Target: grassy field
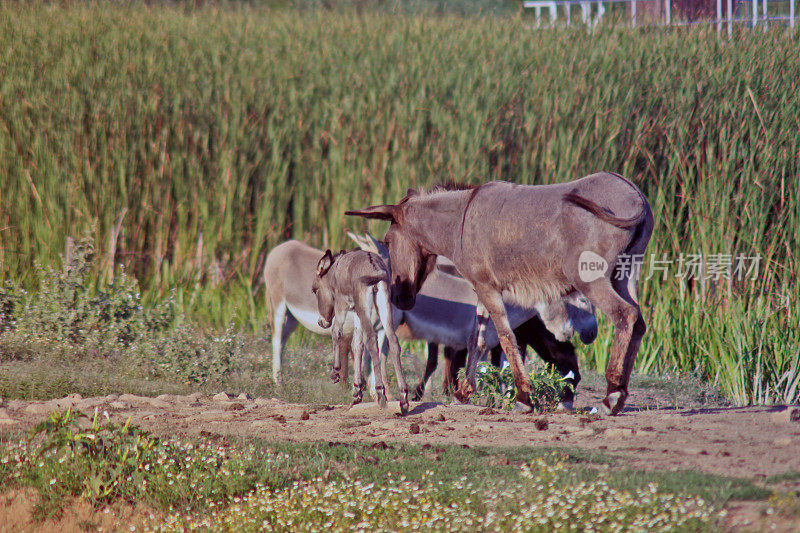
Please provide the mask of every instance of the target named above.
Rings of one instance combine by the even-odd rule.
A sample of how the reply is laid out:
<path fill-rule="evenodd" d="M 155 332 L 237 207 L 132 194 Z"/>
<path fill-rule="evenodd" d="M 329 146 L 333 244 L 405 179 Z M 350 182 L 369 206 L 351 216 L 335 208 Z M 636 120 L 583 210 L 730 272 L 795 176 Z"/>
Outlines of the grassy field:
<path fill-rule="evenodd" d="M 0 279 L 8 282 L 0 294 L 4 334 L 0 339 L 3 360 L 35 352 L 55 338 L 87 354 L 129 344 L 146 330 L 170 330 L 187 323 L 219 338 L 227 325 L 256 332 L 266 327 L 264 299 L 251 288 L 267 249 L 291 236 L 319 246 L 345 246 L 345 229 L 366 229 L 363 222 L 344 218 L 344 209 L 398 200 L 408 188 L 452 179 L 476 183 L 497 179 L 536 184 L 565 181 L 602 169 L 620 172 L 639 185 L 653 206 L 657 224 L 649 252 L 670 265 L 666 280 L 659 273 L 643 282 L 643 306 L 650 328 L 637 363 L 645 371 L 695 373 L 720 387 L 735 403 L 792 402 L 800 398 L 800 347 L 796 245 L 800 238 L 799 172 L 800 60 L 797 41 L 783 29 L 737 33 L 732 41 L 718 39 L 712 31 L 614 28 L 532 31 L 513 13 L 485 17 L 438 13 L 423 16 L 366 10 L 329 12 L 244 6 L 202 7 L 67 2 L 59 4 L 2 3 L 0 13 Z M 47 287 L 70 241 L 87 236 L 93 244 L 79 290 Z M 141 322 L 101 339 L 74 333 L 79 330 L 102 331 L 110 325 L 107 298 L 121 278 L 118 263 L 137 284 L 128 301 L 113 304 Z M 729 279 L 709 271 L 709 260 L 720 255 L 762 258 L 755 279 Z M 601 323 L 601 336 L 586 357 L 590 366 L 602 368 L 610 350 L 611 328 Z M 689 282 L 676 276 L 680 254 L 706 258 L 699 278 Z M 88 303 L 83 316 L 54 316 L 47 311 L 82 295 Z M 55 303 L 36 294 L 58 294 Z"/>
<path fill-rule="evenodd" d="M 595 530 L 711 531 L 723 521 L 722 507 L 731 500 L 765 500 L 772 492 L 747 480 L 689 472 L 647 472 L 629 468 L 612 457 L 576 450 L 552 450 L 528 447 L 498 450 L 457 446 L 369 445 L 337 443 L 297 444 L 223 438 L 194 439 L 160 438 L 129 424 L 114 424 L 67 412 L 53 415 L 36 428 L 28 440 L 0 440 L 0 487 L 26 488 L 39 494 L 31 513 L 41 520 L 58 519 L 78 496 L 98 509 L 122 502 L 144 506 L 132 522 L 117 524 L 126 530 L 132 525 L 158 531 L 316 531 L 321 528 L 337 530 L 458 531 L 578 531 L 590 527 Z M 82 527 L 88 530 L 98 526 L 89 520 Z M 777 509 L 778 501 L 765 503 Z"/>

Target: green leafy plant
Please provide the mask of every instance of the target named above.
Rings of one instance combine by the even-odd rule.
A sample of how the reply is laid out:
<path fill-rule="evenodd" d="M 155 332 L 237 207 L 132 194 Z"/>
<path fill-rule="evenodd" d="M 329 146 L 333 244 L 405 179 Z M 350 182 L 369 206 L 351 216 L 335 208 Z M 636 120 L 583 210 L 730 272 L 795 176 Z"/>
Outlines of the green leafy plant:
<path fill-rule="evenodd" d="M 37 289 L 29 292 L 7 280 L 0 292 L 0 342 L 15 343 L 65 344 L 80 347 L 86 351 L 107 352 L 127 347 L 148 334 L 166 329 L 174 320 L 172 301 L 168 299 L 156 303 L 146 312 L 143 306 L 137 281 L 120 267 L 108 283 L 99 283 L 92 273 L 94 246 L 92 237 L 85 237 L 72 248 L 70 257 L 65 258 L 63 268 L 59 270 L 37 266 L 40 283 Z"/>
<path fill-rule="evenodd" d="M 516 401 L 516 390 L 513 375 L 509 367 L 499 368 L 482 360 L 478 365 L 476 374 L 478 387 L 471 399 L 472 403 L 488 407 L 508 409 L 512 408 Z M 534 409 L 541 411 L 546 411 L 554 408 L 557 404 L 565 387 L 573 387 L 567 382 L 553 369 L 549 368 L 534 367 L 528 375 L 531 382 L 531 399 Z M 459 374 L 459 379 L 465 379 L 465 369 L 460 369 Z"/>

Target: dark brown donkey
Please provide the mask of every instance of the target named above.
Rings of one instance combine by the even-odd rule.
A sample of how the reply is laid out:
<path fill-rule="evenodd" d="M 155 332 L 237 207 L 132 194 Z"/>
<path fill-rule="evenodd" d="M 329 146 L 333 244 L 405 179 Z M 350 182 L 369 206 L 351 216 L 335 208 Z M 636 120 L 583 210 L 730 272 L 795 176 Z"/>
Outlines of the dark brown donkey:
<path fill-rule="evenodd" d="M 606 372 L 607 394 L 603 402 L 607 412 L 614 415 L 622 409 L 627 398 L 629 377 L 646 327 L 638 305 L 637 287 L 640 265 L 631 258 L 644 253 L 653 229 L 653 216 L 649 204 L 639 189 L 627 179 L 613 173 L 597 173 L 572 182 L 542 186 L 528 186 L 496 181 L 468 190 L 435 190 L 424 193 L 411 192 L 396 205 L 374 206 L 345 214 L 392 221 L 385 238 L 389 247 L 392 270 L 391 300 L 400 309 L 413 309 L 417 292 L 434 266 L 438 255 L 449 258 L 473 287 L 479 299 L 476 344 L 468 351 L 467 380 L 460 384 L 458 394 L 463 400 L 475 391 L 477 354 L 485 349 L 482 337 L 488 318 L 492 319 L 514 375 L 518 401 L 530 406 L 530 382 L 524 371 L 520 353 L 503 304 L 504 299 L 524 307 L 532 307 L 541 302 L 551 302 L 577 289 L 612 320 L 615 330 L 612 352 Z"/>

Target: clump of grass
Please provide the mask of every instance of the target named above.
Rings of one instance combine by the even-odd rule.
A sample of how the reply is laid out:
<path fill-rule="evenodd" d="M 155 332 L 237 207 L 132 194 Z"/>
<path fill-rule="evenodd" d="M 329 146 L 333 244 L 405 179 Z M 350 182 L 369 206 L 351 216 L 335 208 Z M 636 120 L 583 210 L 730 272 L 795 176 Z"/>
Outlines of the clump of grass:
<path fill-rule="evenodd" d="M 99 368 L 104 360 L 112 360 L 141 379 L 167 381 L 190 385 L 219 384 L 234 371 L 236 355 L 241 352 L 241 342 L 230 324 L 223 332 L 207 334 L 178 315 L 172 297 L 146 305 L 142 299 L 137 281 L 120 269 L 107 281 L 98 280 L 91 272 L 95 250 L 93 239 L 89 235 L 72 246 L 61 269 L 40 268 L 40 284 L 36 290 L 28 291 L 8 280 L 0 290 L 0 363 L 9 364 L 20 362 L 60 366 L 65 361 L 81 361 Z M 13 391 L 22 389 L 19 383 L 11 383 L 5 372 L 0 377 L 0 392 L 17 396 Z M 23 378 L 28 383 L 35 372 Z M 62 376 L 69 382 L 69 376 Z"/>
<path fill-rule="evenodd" d="M 511 409 L 516 403 L 516 391 L 514 379 L 510 368 L 499 368 L 487 362 L 482 361 L 478 363 L 476 375 L 477 383 L 477 389 L 471 398 L 473 404 L 492 408 Z M 552 410 L 559 402 L 565 387 L 573 387 L 552 369 L 535 365 L 529 373 L 531 384 L 530 399 L 535 410 L 542 411 Z M 459 369 L 459 380 L 466 378 L 465 369 Z"/>

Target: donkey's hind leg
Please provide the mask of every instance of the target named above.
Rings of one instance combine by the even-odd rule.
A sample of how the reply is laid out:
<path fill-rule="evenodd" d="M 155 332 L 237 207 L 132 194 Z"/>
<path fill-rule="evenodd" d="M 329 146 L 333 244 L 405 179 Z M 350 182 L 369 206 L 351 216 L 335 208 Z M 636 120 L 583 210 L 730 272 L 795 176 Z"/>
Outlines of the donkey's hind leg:
<path fill-rule="evenodd" d="M 372 355 L 369 350 L 365 350 L 364 355 L 364 359 L 362 363 L 364 370 L 364 372 L 369 374 L 368 384 L 370 395 L 377 401 L 376 383 L 375 376 L 371 368 L 372 360 Z M 386 357 L 386 334 L 382 327 L 379 327 L 377 332 L 378 344 L 380 352 L 379 358 L 383 375 L 386 376 L 386 365 L 385 361 Z"/>
<path fill-rule="evenodd" d="M 438 365 L 438 344 L 430 342 L 427 345 L 427 355 L 426 366 L 422 380 L 420 382 L 415 389 L 411 399 L 414 401 L 419 401 L 423 398 L 426 386 L 431 376 L 435 371 Z"/>
<path fill-rule="evenodd" d="M 387 390 L 385 374 L 383 374 L 378 349 L 378 344 L 377 335 L 370 324 L 370 319 L 366 312 L 366 308 L 358 303 L 356 309 L 356 313 L 362 326 L 363 337 L 366 348 L 371 352 L 372 358 L 372 371 L 375 377 L 375 389 L 378 403 L 382 410 L 387 407 L 386 388 Z"/>
<path fill-rule="evenodd" d="M 454 393 L 455 398 L 460 402 L 467 402 L 471 396 L 477 389 L 477 382 L 476 373 L 478 360 L 482 357 L 486 350 L 485 334 L 490 316 L 489 312 L 480 300 L 476 308 L 476 318 L 475 325 L 468 341 L 468 350 L 465 368 L 466 380 L 462 380 L 459 384 L 458 388 Z M 506 310 L 503 306 L 503 314 Z"/>
<path fill-rule="evenodd" d="M 390 356 L 394 365 L 400 394 L 400 407 L 402 415 L 407 413 L 409 405 L 408 394 L 408 387 L 403 374 L 400 356 L 400 345 L 393 326 L 392 310 L 389 299 L 389 292 L 387 283 L 384 280 L 378 283 L 375 293 L 375 302 L 388 344 Z"/>
<path fill-rule="evenodd" d="M 291 334 L 294 332 L 298 325 L 298 321 L 289 312 L 285 301 L 282 299 L 273 311 L 272 353 L 272 374 L 273 380 L 276 384 L 280 384 L 281 380 L 282 360 L 282 349 Z"/>
<path fill-rule="evenodd" d="M 604 277 L 591 282 L 576 285 L 590 300 L 598 308 L 611 320 L 614 326 L 614 337 L 611 355 L 606 368 L 607 394 L 602 404 L 607 414 L 614 415 L 621 411 L 628 396 L 628 384 L 640 343 L 646 330 L 646 326 L 637 302 L 626 290 L 628 280 L 614 281 Z"/>

